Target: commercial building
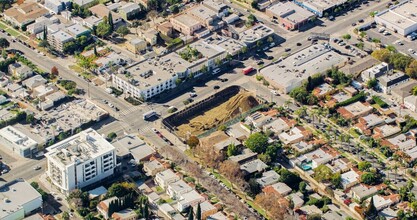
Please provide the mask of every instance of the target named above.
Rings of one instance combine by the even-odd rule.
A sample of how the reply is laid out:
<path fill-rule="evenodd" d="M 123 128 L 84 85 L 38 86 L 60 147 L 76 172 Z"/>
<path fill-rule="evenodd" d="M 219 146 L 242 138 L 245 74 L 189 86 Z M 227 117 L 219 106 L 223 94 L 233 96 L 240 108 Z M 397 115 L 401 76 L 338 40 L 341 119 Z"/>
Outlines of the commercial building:
<path fill-rule="evenodd" d="M 52 183 L 58 187 L 62 192 L 67 193 L 76 188 L 81 188 L 101 180 L 112 175 L 115 167 L 116 167 L 116 157 L 115 148 L 103 137 L 97 132 L 90 128 L 60 142 L 55 144 L 48 148 L 48 151 L 45 155 L 47 159 L 47 173 L 50 178 Z"/>
<path fill-rule="evenodd" d="M 300 7 L 294 3 L 292 2 L 280 2 L 266 9 L 266 13 L 270 18 L 277 19 L 280 24 L 285 28 L 289 30 L 293 30 L 297 29 L 301 26 L 306 23 L 312 18 L 315 16 L 313 13 L 305 9 Z"/>
<path fill-rule="evenodd" d="M 294 88 L 299 87 L 308 77 L 317 73 L 321 73 L 333 66 L 337 66 L 345 61 L 345 58 L 338 54 L 332 51 L 328 45 L 313 45 L 292 55 L 286 58 L 280 62 L 269 66 L 261 70 L 260 72 L 273 87 L 280 90 L 285 93 L 291 92 Z"/>
<path fill-rule="evenodd" d="M 5 220 L 19 220 L 24 219 L 24 217 L 34 213 L 41 208 L 43 203 L 41 194 L 28 183 L 22 179 L 18 179 L 8 182 L 0 186 L 0 219 Z"/>
<path fill-rule="evenodd" d="M 335 9 L 334 8 L 343 4 L 347 2 L 347 0 L 294 0 L 294 3 L 312 12 L 318 16 L 320 17 L 324 16 L 326 12 L 331 12 L 331 9 Z"/>
<path fill-rule="evenodd" d="M 265 25 L 261 24 L 258 24 L 253 26 L 239 34 L 239 39 L 244 45 L 248 47 L 252 47 L 256 45 L 258 41 L 264 41 L 269 38 L 268 37 L 273 35 L 274 33 L 273 29 Z"/>
<path fill-rule="evenodd" d="M 401 35 L 406 36 L 417 30 L 417 1 L 407 0 L 401 2 L 398 4 L 394 5 L 390 8 L 382 11 L 374 17 L 376 23 L 385 27 Z"/>
<path fill-rule="evenodd" d="M 122 90 L 135 98 L 147 100 L 165 91 L 175 88 L 181 80 L 187 77 L 198 77 L 205 73 L 209 72 L 218 66 L 217 61 L 223 61 L 226 57 L 227 54 L 225 50 L 219 46 L 210 44 L 204 41 L 198 41 L 178 51 L 159 58 L 145 60 L 137 63 L 126 70 L 126 73 L 116 73 L 112 75 L 112 82 L 115 87 Z M 198 56 L 188 56 L 191 52 L 191 50 L 197 51 Z"/>
<path fill-rule="evenodd" d="M 177 16 L 171 18 L 170 21 L 174 29 L 184 34 L 185 35 L 193 35 L 194 33 L 202 28 L 202 25 L 199 20 L 196 19 L 190 15 L 186 14 L 181 14 Z"/>
<path fill-rule="evenodd" d="M 14 152 L 18 154 L 23 157 L 31 157 L 37 150 L 38 143 L 24 134 L 23 133 L 12 126 L 7 126 L 7 127 L 0 129 L 0 146 L 8 147 L 9 148 Z"/>
<path fill-rule="evenodd" d="M 17 4 L 11 8 L 7 9 L 3 14 L 4 19 L 19 27 L 27 26 L 28 25 L 34 22 L 36 19 L 48 14 L 48 10 L 43 7 L 37 3 L 35 2 L 24 2 L 23 4 L 17 5 Z"/>

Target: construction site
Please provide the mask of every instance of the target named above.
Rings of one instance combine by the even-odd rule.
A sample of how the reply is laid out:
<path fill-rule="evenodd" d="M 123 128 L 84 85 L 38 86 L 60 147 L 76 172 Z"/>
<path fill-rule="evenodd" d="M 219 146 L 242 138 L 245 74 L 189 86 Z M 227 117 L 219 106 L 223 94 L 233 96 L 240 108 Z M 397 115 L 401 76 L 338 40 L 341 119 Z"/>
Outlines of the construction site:
<path fill-rule="evenodd" d="M 211 129 L 215 128 L 252 109 L 260 104 L 260 101 L 255 98 L 252 93 L 237 86 L 233 86 L 225 89 L 175 114 L 163 120 L 164 125 L 182 139 L 186 139 L 192 135 L 199 135 Z"/>

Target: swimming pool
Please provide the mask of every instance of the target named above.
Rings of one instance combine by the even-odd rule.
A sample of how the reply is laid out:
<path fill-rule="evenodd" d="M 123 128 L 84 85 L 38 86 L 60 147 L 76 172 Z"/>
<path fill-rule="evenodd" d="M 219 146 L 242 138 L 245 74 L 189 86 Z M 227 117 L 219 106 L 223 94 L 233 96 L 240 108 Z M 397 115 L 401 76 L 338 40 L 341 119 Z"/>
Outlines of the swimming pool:
<path fill-rule="evenodd" d="M 301 164 L 301 168 L 305 171 L 311 170 L 312 168 L 312 162 L 311 161 L 309 162 L 302 162 Z"/>

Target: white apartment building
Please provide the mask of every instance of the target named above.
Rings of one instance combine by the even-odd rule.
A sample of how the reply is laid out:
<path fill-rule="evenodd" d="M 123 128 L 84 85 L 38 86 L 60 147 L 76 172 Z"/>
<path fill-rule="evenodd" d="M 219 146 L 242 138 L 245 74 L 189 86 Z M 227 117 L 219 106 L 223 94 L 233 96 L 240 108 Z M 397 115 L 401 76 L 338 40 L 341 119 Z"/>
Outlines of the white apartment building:
<path fill-rule="evenodd" d="M 167 189 L 168 185 L 175 182 L 180 180 L 180 177 L 174 173 L 171 169 L 167 169 L 167 170 L 157 173 L 155 177 L 155 182 L 162 188 Z"/>
<path fill-rule="evenodd" d="M 23 157 L 30 157 L 35 150 L 36 152 L 38 143 L 21 132 L 12 126 L 8 126 L 6 127 L 1 129 L 0 132 L 0 146 L 4 146 L 9 148 L 14 152 L 18 154 Z"/>
<path fill-rule="evenodd" d="M 0 220 L 19 220 L 24 219 L 24 217 L 34 213 L 41 208 L 43 203 L 41 194 L 28 183 L 22 179 L 16 179 L 0 186 Z"/>
<path fill-rule="evenodd" d="M 103 137 L 97 132 L 90 128 L 60 142 L 55 144 L 48 148 L 48 151 L 45 155 L 47 159 L 47 173 L 51 180 L 62 192 L 67 193 L 72 190 L 77 188 L 81 188 L 101 180 L 112 175 L 116 166 L 116 157 L 115 148 Z"/>

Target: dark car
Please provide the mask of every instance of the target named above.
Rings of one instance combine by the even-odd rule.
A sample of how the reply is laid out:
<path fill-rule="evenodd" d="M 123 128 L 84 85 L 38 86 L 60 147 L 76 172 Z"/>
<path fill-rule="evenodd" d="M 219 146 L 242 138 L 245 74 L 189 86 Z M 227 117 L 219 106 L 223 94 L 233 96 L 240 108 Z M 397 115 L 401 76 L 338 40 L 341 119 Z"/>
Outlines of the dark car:
<path fill-rule="evenodd" d="M 356 23 L 352 23 L 352 26 L 356 26 L 357 24 Z"/>
<path fill-rule="evenodd" d="M 220 88 L 218 85 L 215 85 L 213 88 L 216 90 Z"/>
<path fill-rule="evenodd" d="M 219 80 L 221 80 L 221 82 L 227 82 L 229 80 L 227 78 L 223 78 Z"/>
<path fill-rule="evenodd" d="M 359 23 L 363 23 L 365 21 L 363 19 L 359 19 L 358 21 Z"/>
<path fill-rule="evenodd" d="M 285 52 L 287 52 L 291 50 L 291 48 L 285 48 Z"/>
<path fill-rule="evenodd" d="M 303 45 L 302 44 L 298 42 L 296 45 L 299 46 Z"/>
<path fill-rule="evenodd" d="M 257 60 L 257 65 L 261 65 L 264 64 L 264 61 L 260 60 L 258 62 Z"/>
<path fill-rule="evenodd" d="M 273 58 L 273 56 L 269 56 L 268 55 L 267 60 L 272 60 Z"/>

